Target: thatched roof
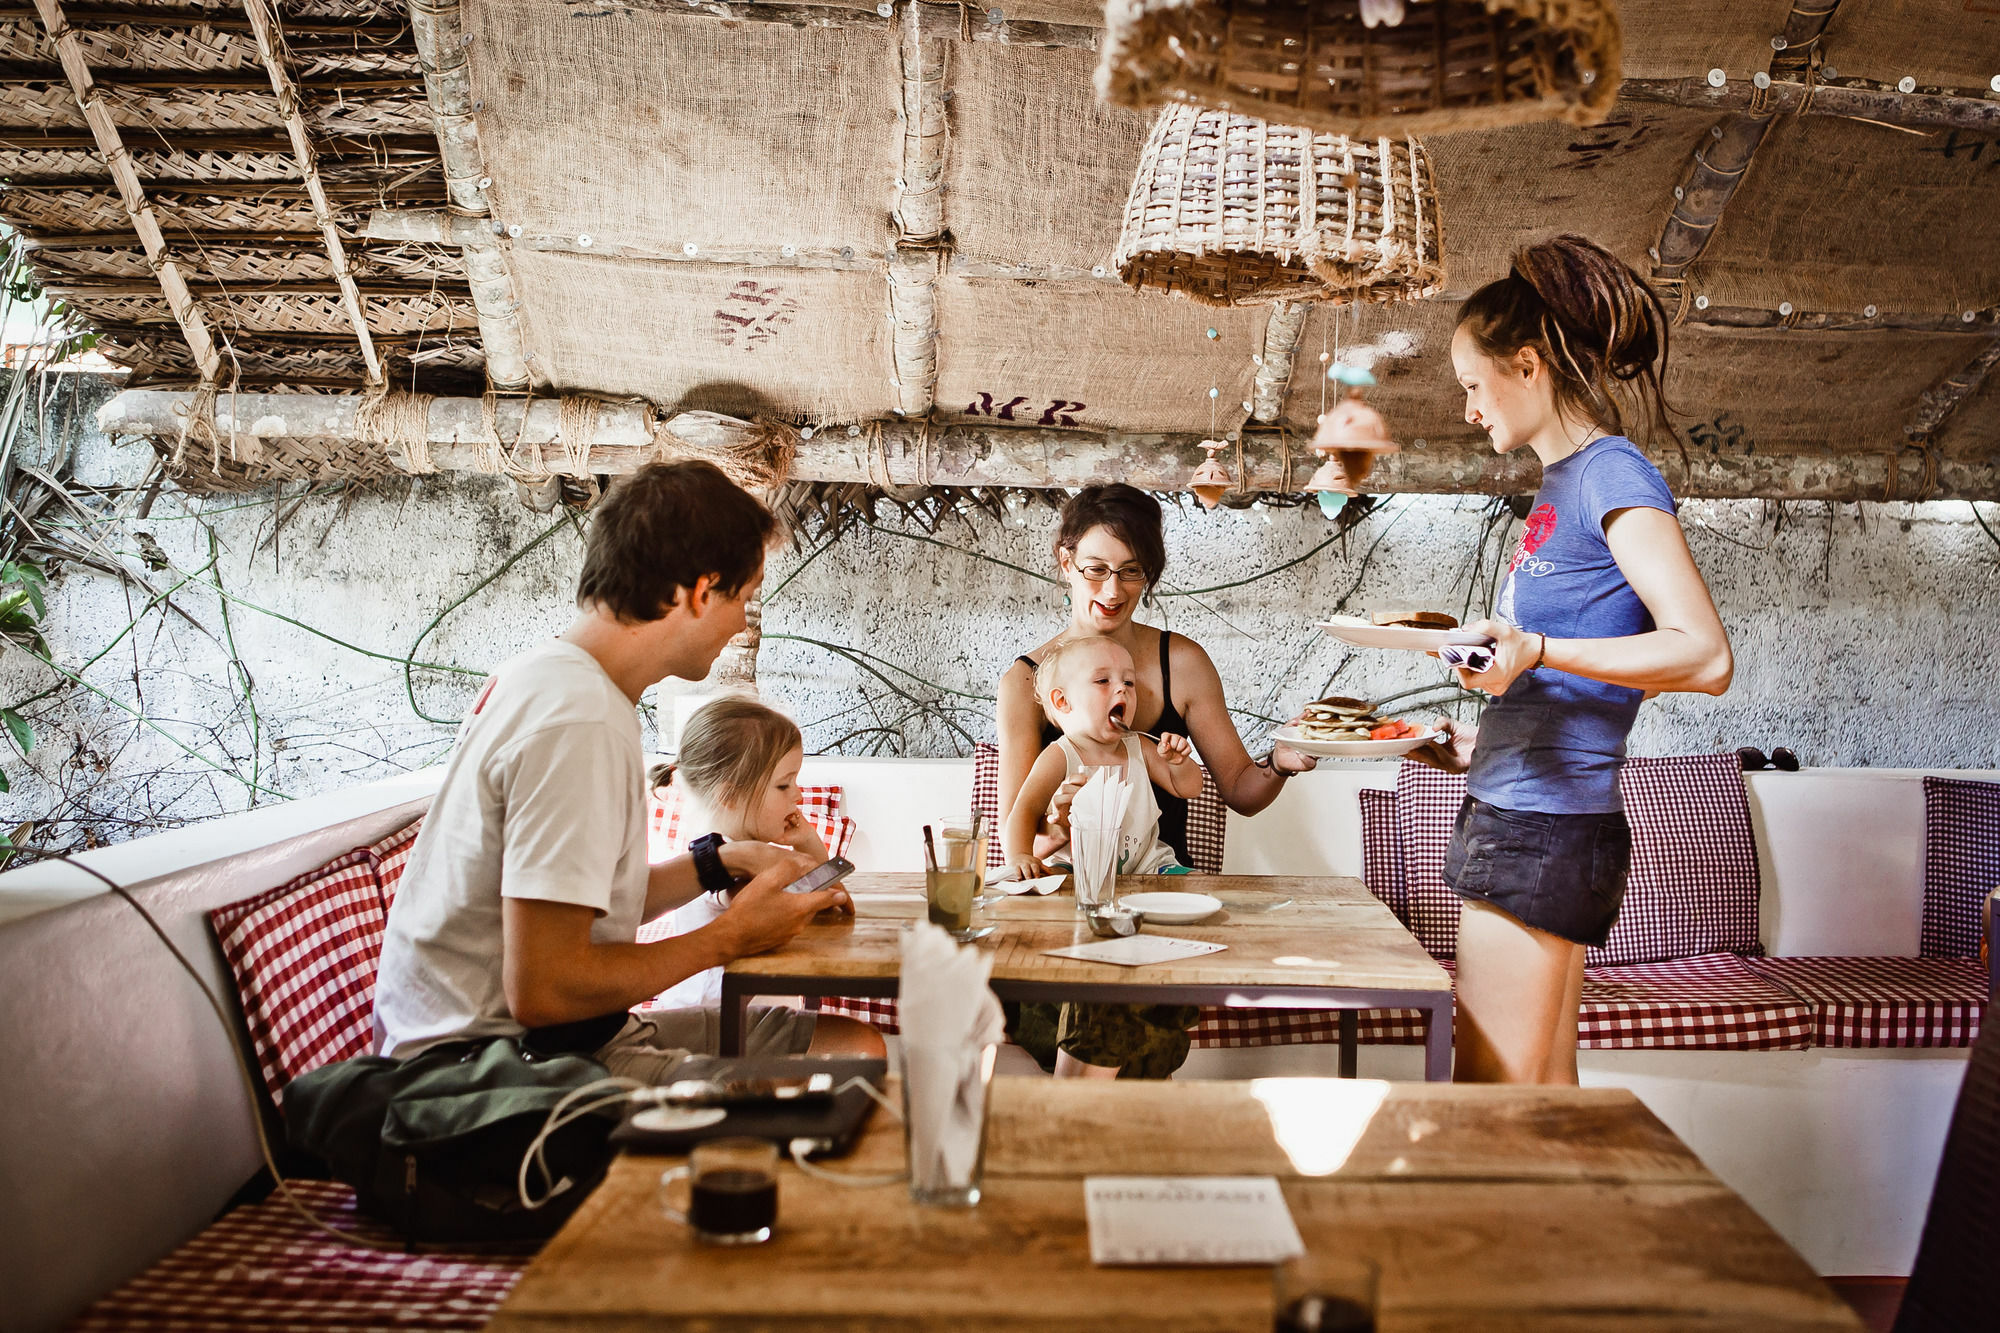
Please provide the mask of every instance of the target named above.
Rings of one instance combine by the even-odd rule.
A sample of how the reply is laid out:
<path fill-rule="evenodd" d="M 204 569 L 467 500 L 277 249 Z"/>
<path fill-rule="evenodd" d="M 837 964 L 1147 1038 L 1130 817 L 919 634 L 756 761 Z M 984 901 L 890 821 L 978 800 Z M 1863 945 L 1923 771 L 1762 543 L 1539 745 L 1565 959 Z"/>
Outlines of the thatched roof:
<path fill-rule="evenodd" d="M 1150 116 L 1099 102 L 1092 88 L 1102 16 L 1087 0 L 1000 0 L 1005 8 L 687 3 L 677 0 L 478 0 L 462 12 L 465 86 L 432 88 L 447 117 L 463 97 L 484 175 L 457 187 L 519 308 L 515 329 L 536 394 L 588 394 L 807 424 L 890 421 L 1197 435 L 1242 424 L 1263 380 L 1275 425 L 1311 430 L 1321 347 L 1372 349 L 1381 405 L 1404 439 L 1451 456 L 1485 448 L 1463 422 L 1445 354 L 1454 300 L 1503 271 L 1516 244 L 1562 230 L 1585 231 L 1665 283 L 1680 320 L 1671 395 L 1691 410 L 1690 447 L 1717 456 L 1873 459 L 1927 445 L 1926 477 L 1950 461 L 1991 470 L 2000 441 L 2000 393 L 1976 366 L 2000 318 L 2000 9 L 1842 0 L 1818 40 L 1773 55 L 1773 36 L 1802 21 L 1785 0 L 1625 0 L 1622 96 L 1601 125 L 1546 123 L 1427 137 L 1443 224 L 1445 291 L 1426 301 L 1294 313 L 1297 373 L 1273 382 L 1270 306 L 1218 309 L 1127 289 L 1107 267 Z M 151 3 L 62 10 L 236 387 L 359 391 L 368 371 L 272 82 L 241 8 Z M 368 238 L 374 210 L 441 210 L 453 202 L 407 12 L 377 0 L 283 0 L 284 58 L 369 331 L 396 387 L 475 396 L 484 385 L 480 323 L 459 244 Z M 100 349 L 147 384 L 193 385 L 201 376 L 44 24 L 33 8 L 0 11 L 0 215 L 30 238 L 41 278 L 106 335 Z"/>

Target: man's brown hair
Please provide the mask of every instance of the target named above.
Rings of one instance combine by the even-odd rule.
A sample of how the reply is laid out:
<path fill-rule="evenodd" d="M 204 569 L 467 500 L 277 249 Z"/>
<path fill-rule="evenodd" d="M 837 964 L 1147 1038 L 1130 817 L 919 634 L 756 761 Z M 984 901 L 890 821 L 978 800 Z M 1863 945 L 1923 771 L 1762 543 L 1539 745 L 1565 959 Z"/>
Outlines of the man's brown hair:
<path fill-rule="evenodd" d="M 580 606 L 597 606 L 626 623 L 658 620 L 704 576 L 714 576 L 716 592 L 732 598 L 759 573 L 778 524 L 769 510 L 709 462 L 650 463 L 612 486 L 594 512 L 576 598 Z"/>

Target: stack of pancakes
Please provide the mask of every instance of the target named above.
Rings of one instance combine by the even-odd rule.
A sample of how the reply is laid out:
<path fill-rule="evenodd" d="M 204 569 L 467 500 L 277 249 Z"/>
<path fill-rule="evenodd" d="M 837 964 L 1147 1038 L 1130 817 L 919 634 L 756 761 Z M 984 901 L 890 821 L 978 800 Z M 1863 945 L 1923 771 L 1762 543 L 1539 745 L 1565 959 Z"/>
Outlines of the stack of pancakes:
<path fill-rule="evenodd" d="M 1317 741 L 1367 740 L 1372 729 L 1383 724 L 1374 714 L 1373 706 L 1364 700 L 1336 696 L 1322 699 L 1306 705 L 1298 730 L 1303 739 Z"/>

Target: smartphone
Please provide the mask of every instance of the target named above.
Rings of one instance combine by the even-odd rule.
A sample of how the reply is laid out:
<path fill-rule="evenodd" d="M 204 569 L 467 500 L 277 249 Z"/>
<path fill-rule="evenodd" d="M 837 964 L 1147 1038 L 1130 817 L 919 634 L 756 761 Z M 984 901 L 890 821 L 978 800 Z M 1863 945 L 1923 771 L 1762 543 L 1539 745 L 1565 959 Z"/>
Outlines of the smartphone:
<path fill-rule="evenodd" d="M 787 886 L 784 893 L 809 894 L 838 883 L 855 869 L 852 863 L 844 858 L 836 856 L 816 867 L 804 876 Z"/>

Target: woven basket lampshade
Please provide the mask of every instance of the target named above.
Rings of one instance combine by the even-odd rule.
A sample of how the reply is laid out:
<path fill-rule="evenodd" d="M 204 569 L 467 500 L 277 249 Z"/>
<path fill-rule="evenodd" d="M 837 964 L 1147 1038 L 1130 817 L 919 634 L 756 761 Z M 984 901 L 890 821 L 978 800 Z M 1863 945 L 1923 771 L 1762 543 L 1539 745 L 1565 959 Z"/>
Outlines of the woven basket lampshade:
<path fill-rule="evenodd" d="M 1437 200 L 1429 157 L 1420 143 L 1407 137 L 1358 140 L 1191 106 L 1169 106 L 1160 113 L 1142 150 L 1113 263 L 1122 279 L 1137 289 L 1175 293 L 1209 305 L 1228 306 L 1287 300 L 1369 302 L 1419 298 L 1440 290 L 1443 280 Z"/>
<path fill-rule="evenodd" d="M 1100 97 L 1134 108 L 1183 101 L 1356 136 L 1424 134 L 1553 119 L 1592 124 L 1609 114 L 1620 80 L 1620 32 L 1613 0 L 1410 0 L 1399 23 L 1364 23 L 1361 0 L 1108 0 L 1104 51 L 1096 79 Z"/>

